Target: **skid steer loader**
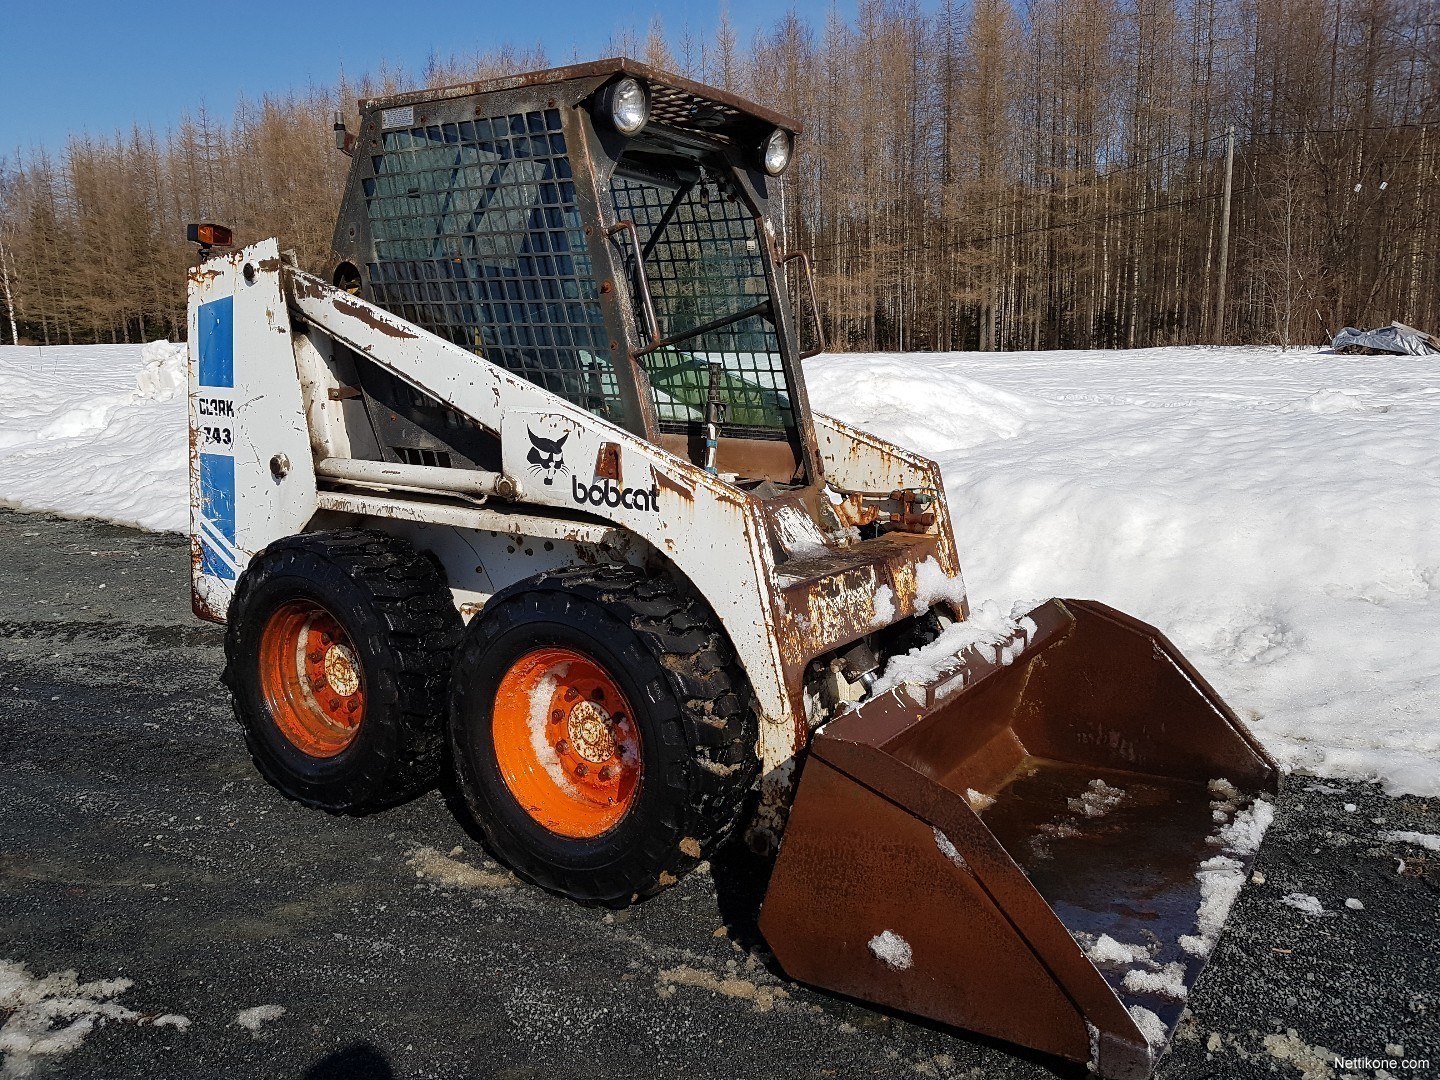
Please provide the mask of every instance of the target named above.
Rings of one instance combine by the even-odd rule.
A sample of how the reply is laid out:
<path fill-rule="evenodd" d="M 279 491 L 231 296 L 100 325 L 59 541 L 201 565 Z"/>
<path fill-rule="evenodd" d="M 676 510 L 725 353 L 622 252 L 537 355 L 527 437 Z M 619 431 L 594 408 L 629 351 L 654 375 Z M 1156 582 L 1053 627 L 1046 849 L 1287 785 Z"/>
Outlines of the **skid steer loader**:
<path fill-rule="evenodd" d="M 809 984 L 1086 1063 L 1106 1077 L 1146 1077 L 1165 1046 L 1268 824 L 1278 769 L 1206 682 L 1156 630 L 1092 601 L 1052 600 L 1009 619 L 976 620 L 967 609 L 941 478 L 934 463 L 808 408 L 800 361 L 823 348 L 808 262 L 782 248 L 768 209 L 794 154 L 795 121 L 720 91 L 622 59 L 361 102 L 358 131 L 337 122 L 337 145 L 352 156 L 329 280 L 301 271 L 273 238 L 205 261 L 189 277 L 193 602 L 197 616 L 227 624 L 225 678 L 257 768 L 286 795 L 328 812 L 359 813 L 398 802 L 435 783 L 445 762 L 494 854 L 531 882 L 588 903 L 627 904 L 670 885 L 736 830 L 777 855 L 759 924 L 784 971 Z"/>

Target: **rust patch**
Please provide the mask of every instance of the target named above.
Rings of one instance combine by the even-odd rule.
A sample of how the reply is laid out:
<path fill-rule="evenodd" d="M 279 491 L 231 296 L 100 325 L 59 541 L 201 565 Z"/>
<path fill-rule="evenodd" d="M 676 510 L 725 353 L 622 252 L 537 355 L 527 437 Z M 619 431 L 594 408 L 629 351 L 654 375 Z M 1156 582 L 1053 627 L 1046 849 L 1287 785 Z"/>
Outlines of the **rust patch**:
<path fill-rule="evenodd" d="M 694 503 L 694 489 L 675 480 L 651 465 L 651 472 L 657 486 L 672 491 L 682 499 Z"/>
<path fill-rule="evenodd" d="M 330 301 L 339 313 L 351 316 L 387 336 L 401 339 L 418 337 L 413 332 L 378 316 L 370 306 L 352 298 L 341 292 Z"/>
<path fill-rule="evenodd" d="M 622 483 L 620 448 L 618 443 L 606 441 L 602 444 L 597 454 L 595 466 L 595 478 L 600 479 L 608 479 L 618 484 Z"/>
<path fill-rule="evenodd" d="M 842 524 L 847 527 L 858 527 L 874 523 L 881 516 L 878 508 L 865 504 L 861 493 L 851 493 L 833 508 Z"/>

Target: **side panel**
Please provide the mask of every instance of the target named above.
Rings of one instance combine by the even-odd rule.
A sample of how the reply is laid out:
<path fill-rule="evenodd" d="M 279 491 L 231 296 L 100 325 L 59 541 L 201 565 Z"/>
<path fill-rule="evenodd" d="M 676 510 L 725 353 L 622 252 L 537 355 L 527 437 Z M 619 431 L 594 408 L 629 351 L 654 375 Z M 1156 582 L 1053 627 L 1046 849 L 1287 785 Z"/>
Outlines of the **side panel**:
<path fill-rule="evenodd" d="M 237 579 L 253 554 L 276 538 L 300 532 L 315 511 L 315 482 L 287 311 L 280 284 L 281 264 L 276 241 L 270 240 L 192 269 L 189 284 L 189 405 L 191 498 L 192 608 L 200 618 L 223 622 Z"/>
<path fill-rule="evenodd" d="M 942 567 L 951 577 L 960 574 L 942 476 L 935 462 L 829 416 L 813 413 L 816 440 L 827 481 L 841 491 L 881 494 L 900 489 L 929 489 L 936 495 L 933 508 L 938 536 L 937 554 Z"/>

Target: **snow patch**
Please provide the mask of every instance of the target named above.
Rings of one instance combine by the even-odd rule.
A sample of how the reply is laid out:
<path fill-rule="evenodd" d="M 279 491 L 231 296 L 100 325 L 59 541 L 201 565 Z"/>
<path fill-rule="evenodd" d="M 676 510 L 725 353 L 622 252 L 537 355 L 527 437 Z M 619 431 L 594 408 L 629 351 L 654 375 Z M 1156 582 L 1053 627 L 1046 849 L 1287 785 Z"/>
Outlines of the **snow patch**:
<path fill-rule="evenodd" d="M 0 1078 L 32 1077 L 45 1061 L 73 1052 L 96 1026 L 108 1021 L 188 1029 L 190 1019 L 173 1013 L 147 1017 L 114 1001 L 133 986 L 132 981 L 124 978 L 80 982 L 74 970 L 33 977 L 24 964 L 0 958 L 0 1015 L 9 1014 L 0 1028 Z"/>
<path fill-rule="evenodd" d="M 136 377 L 135 399 L 163 403 L 172 401 L 185 394 L 187 386 L 187 346 L 183 343 L 172 343 L 161 340 L 146 344 L 141 351 L 142 366 Z"/>
<path fill-rule="evenodd" d="M 1027 632 L 1020 622 L 1028 608 L 1006 610 L 994 602 L 988 601 L 971 611 L 968 619 L 951 624 L 932 642 L 890 659 L 872 689 L 874 697 L 901 686 L 922 688 L 963 667 L 967 661 L 961 654 L 971 649 L 985 662 L 1011 664 L 1028 639 Z M 1031 621 L 1029 634 L 1033 635 L 1035 625 Z"/>
<path fill-rule="evenodd" d="M 1440 835 L 1409 831 L 1384 831 L 1378 834 L 1378 838 L 1384 842 L 1395 842 L 1409 844 L 1421 847 L 1434 852 L 1440 853 Z"/>
<path fill-rule="evenodd" d="M 895 970 L 907 970 L 913 965 L 913 955 L 910 945 L 899 935 L 887 929 L 871 938 L 868 943 L 868 947 L 872 954 Z"/>
<path fill-rule="evenodd" d="M 916 610 L 927 610 L 939 601 L 947 602 L 960 611 L 967 602 L 967 595 L 962 575 L 958 572 L 953 577 L 947 574 L 936 559 L 932 555 L 916 566 Z"/>
<path fill-rule="evenodd" d="M 1281 903 L 1294 908 L 1310 916 L 1319 917 L 1334 914 L 1325 909 L 1317 897 L 1299 892 L 1290 892 L 1281 898 Z"/>
<path fill-rule="evenodd" d="M 1232 822 L 1220 829 L 1217 835 L 1226 850 L 1237 854 L 1248 855 L 1258 852 L 1263 836 L 1274 820 L 1274 806 L 1264 799 L 1258 799 L 1249 808 L 1237 814 Z"/>
<path fill-rule="evenodd" d="M 1106 934 L 1101 934 L 1094 944 L 1085 950 L 1087 955 L 1094 963 L 1126 965 L 1149 959 L 1151 954 L 1152 946 L 1129 945 L 1120 942 Z"/>
<path fill-rule="evenodd" d="M 962 869 L 969 870 L 969 865 L 953 843 L 939 828 L 933 828 L 936 844 L 940 851 L 953 863 Z"/>
<path fill-rule="evenodd" d="M 967 802 L 973 811 L 980 813 L 994 805 L 996 800 L 994 796 L 980 792 L 972 788 L 967 788 L 965 794 Z"/>
<path fill-rule="evenodd" d="M 1154 1012 L 1141 1006 L 1133 1005 L 1128 1007 L 1128 1011 L 1151 1049 L 1153 1055 L 1157 1057 L 1163 1050 L 1168 1040 L 1168 1030 L 1166 1026 Z"/>
<path fill-rule="evenodd" d="M 727 997 L 751 1002 L 756 1012 L 770 1012 L 778 1002 L 788 998 L 788 994 L 781 986 L 763 985 L 735 976 L 719 977 L 711 973 L 682 964 L 670 969 L 662 970 L 657 973 L 657 985 L 661 996 L 668 996 L 675 986 L 687 986 L 702 989 Z"/>
<path fill-rule="evenodd" d="M 1243 865 L 1239 860 L 1220 855 L 1204 861 L 1197 872 L 1201 893 L 1201 902 L 1197 912 L 1197 935 L 1183 935 L 1178 942 L 1184 951 L 1198 957 L 1208 956 L 1219 936 L 1230 910 L 1244 884 Z"/>
<path fill-rule="evenodd" d="M 527 718 L 533 749 L 538 760 L 551 780 L 564 791 L 574 793 L 576 789 L 569 777 L 565 773 L 559 758 L 547 735 L 549 714 L 556 687 L 568 674 L 570 666 L 567 662 L 557 665 L 540 679 L 529 694 L 529 710 Z"/>
<path fill-rule="evenodd" d="M 1124 987 L 1131 992 L 1153 994 L 1176 1000 L 1185 1000 L 1188 992 L 1184 981 L 1185 971 L 1184 966 L 1177 962 L 1169 962 L 1157 971 L 1135 969 L 1128 972 L 1123 981 Z"/>
<path fill-rule="evenodd" d="M 241 1010 L 237 1013 L 233 1023 L 252 1032 L 257 1032 L 263 1024 L 274 1020 L 286 1014 L 288 1010 L 284 1007 L 277 1004 L 264 1004 Z"/>
<path fill-rule="evenodd" d="M 1126 799 L 1126 792 L 1122 789 L 1108 785 L 1102 779 L 1096 779 L 1089 782 L 1087 790 L 1077 798 L 1067 798 L 1067 806 L 1070 811 L 1088 818 L 1096 818 L 1103 817 Z"/>
<path fill-rule="evenodd" d="M 890 625 L 895 621 L 896 613 L 894 593 L 890 585 L 882 585 L 877 591 L 874 597 L 873 606 L 874 613 L 870 625 L 874 627 L 885 627 Z"/>
<path fill-rule="evenodd" d="M 461 888 L 508 888 L 515 884 L 514 879 L 507 873 L 482 870 L 440 852 L 433 847 L 423 846 L 412 852 L 406 859 L 406 864 L 414 871 L 415 876 L 442 885 Z"/>

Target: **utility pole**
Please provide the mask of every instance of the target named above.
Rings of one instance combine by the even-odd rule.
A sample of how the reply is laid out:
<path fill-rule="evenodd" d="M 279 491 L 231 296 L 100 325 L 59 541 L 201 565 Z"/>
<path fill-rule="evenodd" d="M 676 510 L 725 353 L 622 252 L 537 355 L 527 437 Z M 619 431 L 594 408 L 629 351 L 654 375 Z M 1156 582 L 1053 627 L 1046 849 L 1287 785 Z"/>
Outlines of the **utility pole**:
<path fill-rule="evenodd" d="M 0 236 L 0 284 L 3 284 L 3 290 L 6 308 L 8 317 L 12 343 L 18 346 L 18 335 L 13 300 L 10 285 L 10 278 L 7 259 L 2 236 Z"/>
<path fill-rule="evenodd" d="M 1224 341 L 1226 287 L 1231 206 L 1235 128 L 1231 124 L 1228 129 L 1221 227 L 1218 281 L 1215 306 L 1214 337 L 1217 344 Z"/>

